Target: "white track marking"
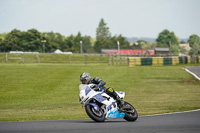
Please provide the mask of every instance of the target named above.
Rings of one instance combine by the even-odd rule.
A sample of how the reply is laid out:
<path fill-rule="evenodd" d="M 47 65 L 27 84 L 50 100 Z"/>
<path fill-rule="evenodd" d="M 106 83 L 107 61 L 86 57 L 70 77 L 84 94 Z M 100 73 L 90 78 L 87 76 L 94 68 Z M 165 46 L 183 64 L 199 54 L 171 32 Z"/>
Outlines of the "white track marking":
<path fill-rule="evenodd" d="M 193 75 L 196 79 L 200 80 L 200 76 L 199 78 L 197 75 L 185 68 L 186 71 Z"/>
<path fill-rule="evenodd" d="M 196 110 L 185 111 L 181 112 L 167 113 L 159 114 L 150 115 L 140 116 L 138 117 L 146 117 L 157 116 L 168 115 L 177 114 L 186 113 L 193 112 L 200 111 L 200 109 L 196 109 Z"/>

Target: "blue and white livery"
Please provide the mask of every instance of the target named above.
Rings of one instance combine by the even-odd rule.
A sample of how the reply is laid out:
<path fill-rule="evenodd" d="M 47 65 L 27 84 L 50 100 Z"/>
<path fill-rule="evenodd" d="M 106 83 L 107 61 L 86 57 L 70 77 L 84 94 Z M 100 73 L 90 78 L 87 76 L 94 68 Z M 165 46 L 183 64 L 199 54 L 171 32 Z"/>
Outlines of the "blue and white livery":
<path fill-rule="evenodd" d="M 80 98 L 80 102 L 85 108 L 86 112 L 90 118 L 94 120 L 94 121 L 101 122 L 105 121 L 106 118 L 117 118 L 122 117 L 127 120 L 130 121 L 135 121 L 137 118 L 137 113 L 133 106 L 126 102 L 125 101 L 126 105 L 127 103 L 128 109 L 127 111 L 118 111 L 118 105 L 115 99 L 114 99 L 104 92 L 102 91 L 95 91 L 90 87 L 94 85 L 93 84 L 85 85 L 86 84 L 81 84 L 79 87 L 80 92 L 79 96 Z M 116 91 L 116 92 L 122 100 L 125 96 L 125 92 L 120 91 Z M 130 117 L 135 117 L 126 119 L 130 114 Z"/>

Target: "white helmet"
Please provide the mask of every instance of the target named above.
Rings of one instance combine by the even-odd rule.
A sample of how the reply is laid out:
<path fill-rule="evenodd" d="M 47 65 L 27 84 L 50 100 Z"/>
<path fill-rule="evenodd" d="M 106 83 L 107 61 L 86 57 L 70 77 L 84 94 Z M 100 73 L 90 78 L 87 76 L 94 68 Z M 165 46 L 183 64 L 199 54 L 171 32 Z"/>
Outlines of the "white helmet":
<path fill-rule="evenodd" d="M 82 83 L 83 84 L 87 84 L 91 81 L 91 77 L 89 73 L 85 72 L 80 75 L 80 80 Z"/>

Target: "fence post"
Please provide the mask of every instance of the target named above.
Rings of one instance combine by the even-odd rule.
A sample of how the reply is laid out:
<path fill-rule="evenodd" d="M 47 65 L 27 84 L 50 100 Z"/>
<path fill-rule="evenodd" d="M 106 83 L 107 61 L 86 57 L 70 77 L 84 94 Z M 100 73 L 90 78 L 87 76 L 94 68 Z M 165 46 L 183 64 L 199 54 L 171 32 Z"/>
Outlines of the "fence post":
<path fill-rule="evenodd" d="M 24 54 L 23 52 L 22 58 L 22 62 L 24 65 L 25 62 L 25 60 L 24 57 L 25 59 Z"/>
<path fill-rule="evenodd" d="M 56 61 L 56 54 L 52 54 L 52 63 L 54 63 L 55 65 Z"/>
<path fill-rule="evenodd" d="M 120 63 L 118 64 L 122 65 L 122 60 L 121 55 L 119 55 L 120 57 Z"/>
<path fill-rule="evenodd" d="M 117 60 L 116 65 L 120 65 L 120 55 L 117 55 Z"/>
<path fill-rule="evenodd" d="M 68 63 L 71 64 L 71 54 L 69 54 L 68 59 Z"/>
<path fill-rule="evenodd" d="M 39 57 L 37 53 L 36 56 L 37 63 L 39 63 Z"/>
<path fill-rule="evenodd" d="M 100 58 L 100 62 L 103 63 L 103 56 L 101 52 Z"/>
<path fill-rule="evenodd" d="M 6 53 L 6 63 L 8 63 L 8 53 Z"/>
<path fill-rule="evenodd" d="M 111 65 L 111 57 L 112 56 L 108 55 L 108 65 Z"/>
<path fill-rule="evenodd" d="M 112 65 L 114 65 L 114 61 L 113 56 L 112 54 Z"/>
<path fill-rule="evenodd" d="M 87 66 L 87 55 L 85 55 L 85 63 Z"/>
<path fill-rule="evenodd" d="M 127 66 L 129 66 L 129 57 L 127 55 Z"/>

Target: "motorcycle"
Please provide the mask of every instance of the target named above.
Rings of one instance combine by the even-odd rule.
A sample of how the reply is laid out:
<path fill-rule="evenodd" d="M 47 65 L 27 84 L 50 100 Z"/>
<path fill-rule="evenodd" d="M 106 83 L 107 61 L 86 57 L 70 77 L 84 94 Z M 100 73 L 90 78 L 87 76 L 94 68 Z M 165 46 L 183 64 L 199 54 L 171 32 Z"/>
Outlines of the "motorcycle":
<path fill-rule="evenodd" d="M 107 119 L 112 118 L 117 118 L 121 117 L 128 121 L 136 121 L 138 117 L 138 115 L 136 109 L 129 103 L 124 101 L 123 110 L 120 110 L 120 109 L 115 99 L 114 99 L 104 92 L 102 91 L 94 91 L 92 88 L 93 84 L 90 84 L 85 87 L 85 88 L 81 90 L 79 95 L 80 101 L 80 102 L 85 108 L 85 110 L 88 116 L 93 120 L 97 122 L 103 122 Z M 116 91 L 116 92 L 122 100 L 125 96 L 125 92 L 120 91 Z"/>

